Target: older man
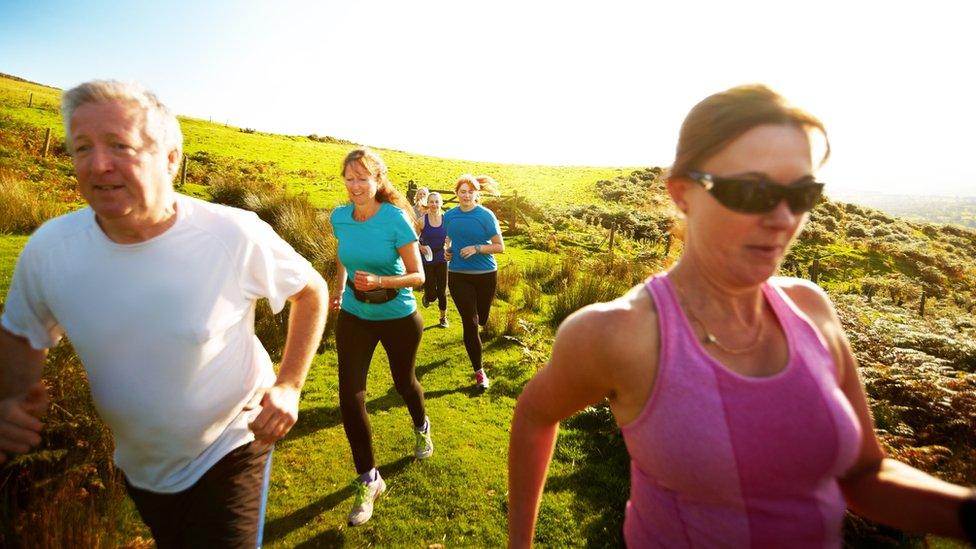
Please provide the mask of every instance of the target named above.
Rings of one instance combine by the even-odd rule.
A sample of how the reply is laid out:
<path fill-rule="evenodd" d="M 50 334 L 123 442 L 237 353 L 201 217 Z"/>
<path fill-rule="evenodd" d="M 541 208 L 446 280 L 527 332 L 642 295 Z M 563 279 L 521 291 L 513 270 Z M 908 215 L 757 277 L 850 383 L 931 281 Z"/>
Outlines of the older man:
<path fill-rule="evenodd" d="M 0 324 L 0 372 L 4 381 L 0 403 L 0 462 L 39 443 L 46 394 L 40 379 L 46 352 L 64 333 L 70 338 L 87 371 L 95 405 L 114 434 L 116 463 L 125 474 L 128 491 L 160 546 L 252 547 L 259 544 L 272 443 L 285 435 L 296 421 L 300 391 L 322 332 L 328 299 L 325 283 L 310 265 L 253 213 L 208 203 L 175 193 L 172 186 L 182 156 L 182 137 L 177 119 L 151 92 L 133 84 L 95 80 L 65 92 L 62 105 L 67 145 L 72 156 L 81 193 L 89 207 L 48 221 L 30 238 L 19 259 Z M 275 377 L 270 358 L 254 334 L 255 302 L 266 297 L 276 313 L 290 300 L 289 332 L 279 373 Z"/>

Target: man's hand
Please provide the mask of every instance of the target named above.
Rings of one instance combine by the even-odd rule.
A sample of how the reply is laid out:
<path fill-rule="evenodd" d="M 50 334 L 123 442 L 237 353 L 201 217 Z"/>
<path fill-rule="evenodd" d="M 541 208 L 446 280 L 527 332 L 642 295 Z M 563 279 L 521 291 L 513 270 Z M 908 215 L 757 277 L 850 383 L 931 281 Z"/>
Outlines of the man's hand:
<path fill-rule="evenodd" d="M 472 245 L 461 248 L 460 253 L 461 257 L 466 259 L 478 253 L 476 245 Z"/>
<path fill-rule="evenodd" d="M 29 387 L 26 394 L 7 398 L 0 401 L 0 463 L 4 463 L 10 458 L 17 454 L 24 453 L 41 443 L 40 433 L 42 426 L 40 419 L 46 411 L 48 404 L 47 388 L 40 381 Z"/>
<path fill-rule="evenodd" d="M 452 250 L 451 248 L 447 247 L 446 247 L 444 251 L 444 256 L 446 261 L 451 261 L 453 255 Z"/>
<path fill-rule="evenodd" d="M 284 437 L 296 422 L 298 415 L 298 405 L 301 392 L 300 388 L 289 385 L 276 385 L 264 390 L 264 394 L 260 402 L 262 410 L 249 426 L 258 442 L 269 445 Z"/>

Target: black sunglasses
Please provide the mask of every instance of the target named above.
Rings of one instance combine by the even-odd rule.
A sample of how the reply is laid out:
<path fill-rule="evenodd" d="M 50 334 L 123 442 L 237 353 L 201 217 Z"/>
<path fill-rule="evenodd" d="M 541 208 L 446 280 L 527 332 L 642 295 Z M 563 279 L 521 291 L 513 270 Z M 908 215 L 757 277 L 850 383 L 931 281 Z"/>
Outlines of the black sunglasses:
<path fill-rule="evenodd" d="M 731 210 L 743 213 L 767 213 L 773 210 L 782 200 L 786 200 L 789 208 L 795 215 L 809 211 L 814 207 L 821 196 L 824 184 L 813 180 L 812 175 L 788 185 L 781 185 L 771 181 L 717 177 L 703 172 L 690 171 L 686 174 L 688 178 L 701 184 L 720 203 Z"/>

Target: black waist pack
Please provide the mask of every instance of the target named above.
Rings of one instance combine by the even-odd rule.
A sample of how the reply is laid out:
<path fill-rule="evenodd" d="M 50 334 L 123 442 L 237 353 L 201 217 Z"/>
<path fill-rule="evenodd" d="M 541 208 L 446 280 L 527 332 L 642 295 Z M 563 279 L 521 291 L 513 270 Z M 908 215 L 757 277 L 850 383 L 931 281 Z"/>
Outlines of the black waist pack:
<path fill-rule="evenodd" d="M 383 288 L 379 288 L 371 290 L 363 291 L 356 289 L 352 281 L 347 278 L 346 284 L 352 289 L 357 300 L 364 303 L 373 304 L 380 304 L 388 302 L 396 298 L 399 292 L 397 289 Z"/>

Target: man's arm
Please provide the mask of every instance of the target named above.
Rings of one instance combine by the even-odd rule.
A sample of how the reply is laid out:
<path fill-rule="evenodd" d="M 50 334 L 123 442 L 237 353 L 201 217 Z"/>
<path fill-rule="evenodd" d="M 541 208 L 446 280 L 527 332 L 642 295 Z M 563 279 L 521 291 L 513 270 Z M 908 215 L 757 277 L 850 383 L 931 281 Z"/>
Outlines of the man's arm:
<path fill-rule="evenodd" d="M 46 388 L 40 381 L 47 350 L 34 350 L 26 339 L 15 335 L 0 326 L 0 464 L 17 454 L 26 452 L 41 442 L 40 433 L 42 426 L 40 418 L 46 410 L 48 401 Z"/>
<path fill-rule="evenodd" d="M 275 384 L 266 390 L 261 402 L 262 410 L 250 425 L 257 440 L 269 444 L 284 437 L 297 420 L 300 393 L 323 332 L 328 306 L 328 290 L 325 282 L 317 273 L 303 289 L 289 298 L 291 305 L 288 332 L 278 377 Z"/>

